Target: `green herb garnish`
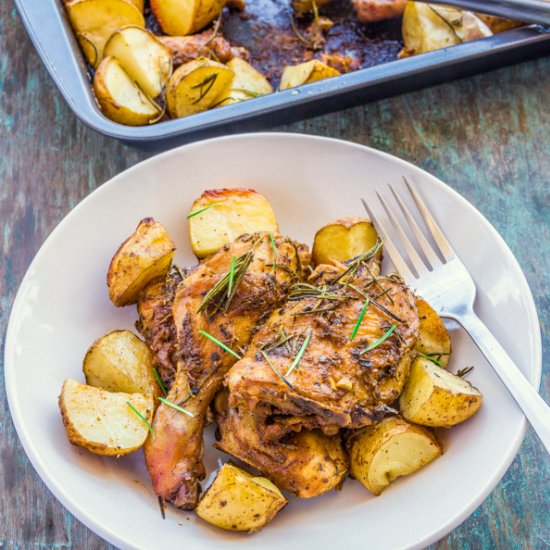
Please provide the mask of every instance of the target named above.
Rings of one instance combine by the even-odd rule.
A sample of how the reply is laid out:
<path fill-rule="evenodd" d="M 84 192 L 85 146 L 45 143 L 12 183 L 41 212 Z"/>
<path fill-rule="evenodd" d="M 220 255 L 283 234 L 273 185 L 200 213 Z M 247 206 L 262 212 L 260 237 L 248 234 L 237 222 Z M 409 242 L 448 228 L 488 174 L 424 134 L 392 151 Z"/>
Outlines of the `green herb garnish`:
<path fill-rule="evenodd" d="M 154 431 L 150 424 L 146 418 L 128 401 L 126 403 L 130 408 L 140 419 L 146 426 L 149 431 L 150 432 L 152 437 L 154 437 Z"/>
<path fill-rule="evenodd" d="M 191 103 L 196 104 L 200 102 L 208 93 L 214 85 L 218 77 L 219 73 L 213 73 L 207 77 L 197 85 L 191 87 L 191 89 L 199 89 L 199 96 L 196 100 Z"/>
<path fill-rule="evenodd" d="M 187 215 L 187 219 L 189 219 L 200 214 L 209 209 L 217 206 L 221 204 L 222 203 L 214 203 L 212 204 L 207 206 L 203 208 L 191 213 Z"/>
<path fill-rule="evenodd" d="M 425 354 L 417 351 L 417 354 L 422 357 L 432 362 L 438 366 L 440 367 L 444 367 L 443 366 L 439 360 L 434 357 L 430 355 Z"/>
<path fill-rule="evenodd" d="M 353 330 L 350 338 L 350 342 L 353 341 L 353 340 L 357 333 L 364 317 L 367 308 L 369 304 L 370 299 L 367 295 L 367 297 L 361 310 L 356 324 Z"/>
<path fill-rule="evenodd" d="M 294 390 L 294 388 L 292 384 L 287 380 L 285 376 L 283 376 L 273 363 L 271 361 L 267 355 L 263 350 L 260 350 L 260 352 L 268 364 L 277 376 L 290 388 Z"/>
<path fill-rule="evenodd" d="M 195 417 L 193 413 L 166 399 L 158 396 L 158 400 L 170 407 L 191 417 Z"/>
<path fill-rule="evenodd" d="M 384 342 L 395 330 L 397 326 L 397 325 L 394 324 L 384 335 L 374 342 L 365 348 L 361 353 L 370 351 L 374 349 Z"/>
<path fill-rule="evenodd" d="M 471 366 L 459 370 L 455 375 L 461 378 L 470 373 L 474 368 L 475 367 Z"/>
<path fill-rule="evenodd" d="M 277 261 L 277 247 L 272 233 L 270 231 L 269 235 L 273 252 L 273 258 L 272 269 L 274 272 L 276 267 Z"/>
<path fill-rule="evenodd" d="M 199 330 L 199 333 L 209 339 L 234 357 L 239 360 L 241 359 L 241 356 L 240 356 L 226 345 L 207 332 L 203 330 Z"/>
<path fill-rule="evenodd" d="M 303 342 L 299 351 L 290 367 L 287 372 L 285 376 L 288 377 L 299 364 L 303 356 L 311 337 L 312 333 L 311 328 L 308 328 Z"/>
<path fill-rule="evenodd" d="M 165 396 L 167 395 L 167 391 L 165 386 L 156 368 L 153 368 L 153 372 L 160 387 L 162 391 Z"/>
<path fill-rule="evenodd" d="M 236 256 L 232 255 L 230 268 L 229 275 L 228 286 L 228 290 L 227 292 L 228 296 L 231 296 L 233 287 L 235 272 L 236 260 Z"/>

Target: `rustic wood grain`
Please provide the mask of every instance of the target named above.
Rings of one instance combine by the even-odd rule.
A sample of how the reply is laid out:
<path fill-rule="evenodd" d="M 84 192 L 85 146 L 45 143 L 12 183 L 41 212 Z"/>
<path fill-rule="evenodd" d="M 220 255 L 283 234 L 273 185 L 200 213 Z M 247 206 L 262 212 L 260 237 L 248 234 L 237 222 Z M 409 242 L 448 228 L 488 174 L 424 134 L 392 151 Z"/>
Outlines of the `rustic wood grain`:
<path fill-rule="evenodd" d="M 331 136 L 366 144 L 405 158 L 442 178 L 481 210 L 503 236 L 522 265 L 534 295 L 540 316 L 544 350 L 542 394 L 548 402 L 550 390 L 550 139 L 550 57 L 289 126 L 282 130 Z M 18 286 L 31 260 L 54 226 L 85 196 L 115 174 L 149 156 L 97 135 L 76 120 L 44 71 L 9 1 L 0 3 L 0 218 L 2 222 L 2 257 L 0 263 L 0 327 L 3 371 L 3 348 L 9 312 Z M 550 547 L 550 514 L 549 459 L 531 429 L 512 466 L 492 494 L 467 521 L 432 548 L 439 549 L 541 549 Z M 0 549 L 50 548 L 103 549 L 112 548 L 72 517 L 46 489 L 25 456 L 9 416 L 2 375 L 0 381 Z M 467 474 L 476 464 L 465 464 L 457 479 Z"/>

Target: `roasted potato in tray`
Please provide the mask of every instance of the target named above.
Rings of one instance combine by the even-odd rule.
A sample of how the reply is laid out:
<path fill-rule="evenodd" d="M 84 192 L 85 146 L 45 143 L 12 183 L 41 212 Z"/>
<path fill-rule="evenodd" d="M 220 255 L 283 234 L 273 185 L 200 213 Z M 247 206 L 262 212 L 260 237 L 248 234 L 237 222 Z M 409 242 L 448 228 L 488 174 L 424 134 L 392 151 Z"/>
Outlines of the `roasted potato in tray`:
<path fill-rule="evenodd" d="M 279 89 L 283 90 L 299 86 L 340 75 L 339 71 L 326 65 L 320 61 L 316 60 L 312 60 L 307 62 L 291 66 L 286 66 L 283 71 L 280 82 Z"/>
<path fill-rule="evenodd" d="M 135 231 L 120 247 L 112 259 L 108 270 L 107 281 L 110 299 L 117 307 L 135 303 L 141 290 L 152 280 L 167 273 L 170 266 L 175 249 L 175 245 L 164 227 L 152 218 L 146 218 L 139 223 Z"/>
<path fill-rule="evenodd" d="M 150 0 L 151 9 L 158 22 L 162 29 L 166 34 L 175 36 L 192 34 L 200 30 L 219 15 L 225 3 L 225 0 Z"/>
<path fill-rule="evenodd" d="M 88 350 L 83 363 L 83 371 L 88 385 L 114 392 L 139 393 L 156 397 L 159 393 L 160 388 L 153 373 L 153 356 L 148 346 L 134 334 L 127 330 L 115 330 L 97 339 Z"/>
<path fill-rule="evenodd" d="M 67 14 L 83 51 L 90 64 L 97 68 L 102 60 L 104 45 L 112 34 L 118 29 L 127 25 L 136 25 L 144 28 L 145 22 L 141 11 L 136 5 L 142 2 L 134 3 L 124 0 L 74 0 L 66 4 Z"/>
<path fill-rule="evenodd" d="M 225 244 L 230 242 L 242 234 L 264 231 L 273 233 L 278 232 L 278 225 L 273 211 L 268 201 L 261 195 L 255 191 L 248 189 L 219 189 L 205 191 L 200 198 L 195 201 L 188 216 L 191 245 L 194 252 L 199 259 L 214 253 Z"/>
<path fill-rule="evenodd" d="M 273 88 L 266 78 L 250 64 L 241 58 L 235 57 L 225 65 L 234 72 L 234 76 L 229 89 L 224 97 L 220 100 L 216 106 L 221 106 L 268 94 L 273 92 Z"/>
<path fill-rule="evenodd" d="M 379 423 L 353 435 L 350 448 L 351 474 L 363 484 L 373 494 L 378 495 L 392 482 L 399 477 L 413 473 L 442 454 L 442 448 L 436 437 L 430 430 L 413 424 L 397 416 L 387 418 Z"/>
<path fill-rule="evenodd" d="M 451 344 L 450 337 L 442 320 L 429 304 L 421 298 L 417 297 L 416 302 L 420 323 L 419 336 L 415 348 L 416 351 L 427 356 L 431 357 L 443 367 L 447 367 L 451 353 Z"/>
<path fill-rule="evenodd" d="M 374 247 L 378 240 L 378 235 L 373 225 L 369 219 L 356 217 L 347 217 L 335 221 L 326 225 L 317 231 L 315 237 L 312 252 L 314 265 L 329 264 L 335 261 L 340 262 L 345 262 L 365 253 Z M 381 258 L 381 250 L 379 256 Z"/>
<path fill-rule="evenodd" d="M 216 526 L 226 530 L 252 532 L 258 531 L 273 519 L 278 512 L 287 504 L 287 500 L 275 485 L 265 477 L 256 477 L 231 463 L 227 463 L 222 466 L 211 486 L 207 490 L 196 508 L 196 513 L 204 520 Z"/>
<path fill-rule="evenodd" d="M 116 59 L 131 79 L 140 87 L 143 92 L 153 99 L 160 95 L 165 83 L 172 73 L 172 58 L 170 50 L 163 44 L 148 30 L 135 26 L 128 26 L 114 32 L 104 46 L 104 57 L 110 56 Z"/>
<path fill-rule="evenodd" d="M 163 113 L 162 109 L 141 90 L 130 77 L 114 57 L 105 57 L 95 73 L 93 84 L 95 95 L 102 111 L 108 118 L 118 123 L 133 126 L 140 126 L 149 124 L 159 119 Z"/>
<path fill-rule="evenodd" d="M 59 406 L 70 443 L 83 447 L 96 454 L 105 455 L 124 455 L 136 450 L 144 444 L 148 434 L 148 428 L 143 419 L 150 423 L 153 415 L 153 397 L 142 395 L 138 393 L 113 393 L 94 387 L 82 384 L 72 379 L 67 379 L 64 384 L 59 399 Z"/>
<path fill-rule="evenodd" d="M 449 427 L 465 421 L 478 411 L 482 403 L 483 398 L 481 393 L 468 382 L 457 376 L 448 372 L 427 359 L 418 356 L 413 362 L 409 376 L 400 398 L 400 409 L 403 417 L 411 421 L 422 425 L 436 427 Z"/>

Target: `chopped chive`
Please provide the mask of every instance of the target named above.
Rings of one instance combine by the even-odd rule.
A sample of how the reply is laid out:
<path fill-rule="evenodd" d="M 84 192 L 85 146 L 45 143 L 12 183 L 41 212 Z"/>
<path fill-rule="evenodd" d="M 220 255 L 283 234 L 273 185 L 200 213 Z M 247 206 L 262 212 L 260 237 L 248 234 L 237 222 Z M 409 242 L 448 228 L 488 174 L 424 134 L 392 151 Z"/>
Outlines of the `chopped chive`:
<path fill-rule="evenodd" d="M 207 206 L 203 208 L 191 213 L 187 215 L 187 219 L 189 219 L 200 214 L 209 209 L 217 206 L 221 204 L 222 203 L 214 203 L 212 204 Z"/>
<path fill-rule="evenodd" d="M 474 368 L 475 367 L 471 366 L 459 370 L 455 375 L 461 378 L 470 373 Z"/>
<path fill-rule="evenodd" d="M 361 310 L 356 324 L 353 330 L 350 338 L 350 342 L 353 340 L 357 333 L 364 317 L 367 308 L 370 300 L 368 296 L 367 297 Z"/>
<path fill-rule="evenodd" d="M 209 339 L 227 352 L 229 353 L 237 359 L 239 360 L 242 358 L 238 354 L 207 332 L 203 330 L 199 330 L 199 333 Z"/>
<path fill-rule="evenodd" d="M 277 249 L 275 241 L 272 233 L 270 231 L 269 235 L 273 252 L 273 256 L 272 269 L 274 272 L 276 268 L 277 258 Z"/>
<path fill-rule="evenodd" d="M 304 340 L 299 351 L 290 367 L 287 372 L 285 376 L 288 377 L 299 364 L 304 354 L 311 337 L 312 333 L 311 327 L 306 330 L 306 335 Z"/>
<path fill-rule="evenodd" d="M 263 350 L 260 350 L 260 354 L 261 353 L 268 364 L 274 372 L 289 388 L 294 389 L 293 385 L 287 380 L 285 376 L 283 376 L 273 363 L 271 361 L 267 355 Z"/>
<path fill-rule="evenodd" d="M 167 391 L 165 386 L 156 368 L 153 368 L 153 372 L 162 391 L 165 396 L 167 395 Z"/>
<path fill-rule="evenodd" d="M 229 273 L 228 288 L 227 292 L 228 296 L 231 296 L 231 292 L 232 292 L 235 273 L 236 260 L 236 256 L 232 255 L 230 269 Z"/>
<path fill-rule="evenodd" d="M 166 405 L 191 417 L 195 417 L 193 413 L 181 407 L 176 404 L 171 402 L 164 398 L 160 397 L 158 397 L 159 400 Z"/>
<path fill-rule="evenodd" d="M 370 351 L 374 349 L 384 342 L 395 330 L 397 326 L 397 325 L 394 324 L 384 335 L 374 342 L 368 346 L 362 351 L 366 352 Z"/>
<path fill-rule="evenodd" d="M 128 401 L 127 400 L 127 404 L 130 408 L 140 419 L 146 426 L 153 437 L 154 437 L 154 431 L 150 424 L 146 418 Z"/>
<path fill-rule="evenodd" d="M 444 367 L 443 366 L 440 361 L 435 358 L 435 357 L 428 355 L 425 354 L 421 352 L 417 352 L 418 355 L 432 362 L 438 366 L 440 367 Z"/>

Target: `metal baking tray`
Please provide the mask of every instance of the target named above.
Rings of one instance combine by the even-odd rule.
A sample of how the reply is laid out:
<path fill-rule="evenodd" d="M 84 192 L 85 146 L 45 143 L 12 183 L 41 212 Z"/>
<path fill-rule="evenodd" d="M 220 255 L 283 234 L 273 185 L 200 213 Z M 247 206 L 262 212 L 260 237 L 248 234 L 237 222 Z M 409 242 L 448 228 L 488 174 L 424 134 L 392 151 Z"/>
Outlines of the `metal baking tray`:
<path fill-rule="evenodd" d="M 275 93 L 179 119 L 163 121 L 149 126 L 133 127 L 117 124 L 106 118 L 98 108 L 91 89 L 88 70 L 60 0 L 15 0 L 15 4 L 32 41 L 49 73 L 65 99 L 78 118 L 94 130 L 132 146 L 146 150 L 164 150 L 186 142 L 213 136 L 261 129 L 331 112 L 360 104 L 515 63 L 550 52 L 550 27 L 532 25 L 515 29 L 483 39 L 464 43 L 437 51 L 399 60 L 384 58 L 383 52 L 395 54 L 389 27 L 389 40 L 371 50 L 380 54 L 373 58 L 374 65 L 346 74 L 293 89 Z M 258 2 L 280 2 L 284 0 L 249 0 L 249 5 Z"/>

